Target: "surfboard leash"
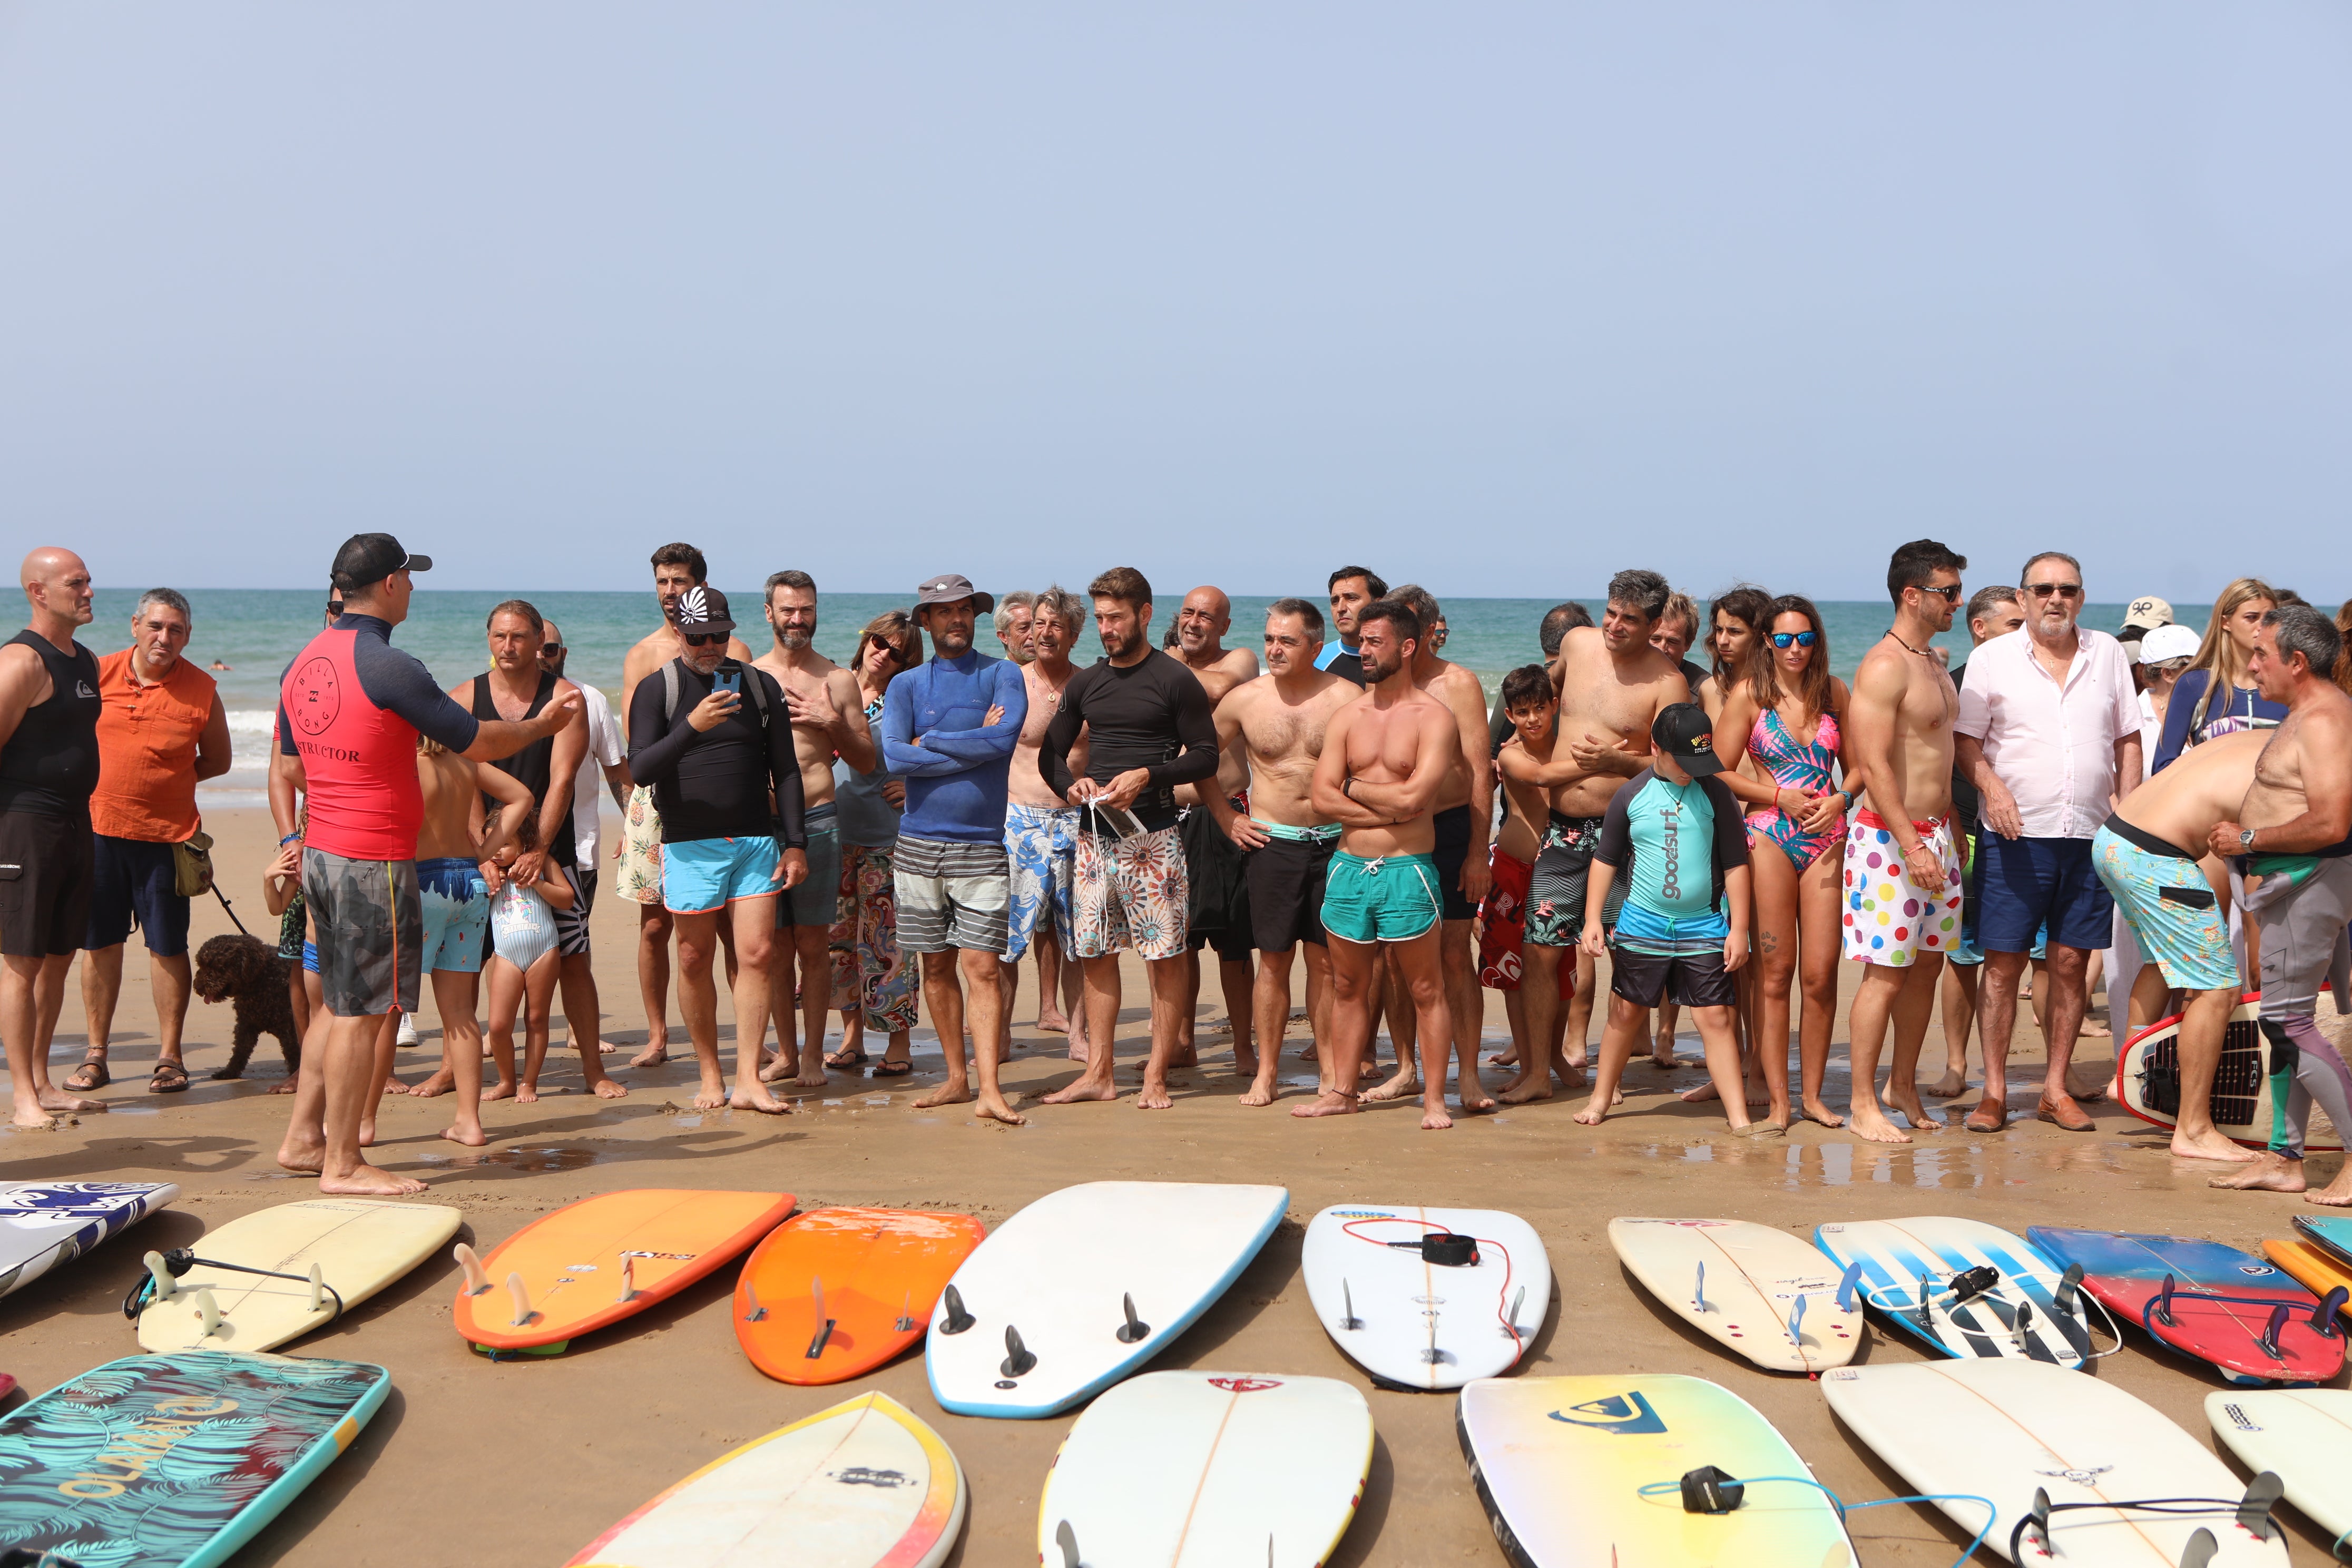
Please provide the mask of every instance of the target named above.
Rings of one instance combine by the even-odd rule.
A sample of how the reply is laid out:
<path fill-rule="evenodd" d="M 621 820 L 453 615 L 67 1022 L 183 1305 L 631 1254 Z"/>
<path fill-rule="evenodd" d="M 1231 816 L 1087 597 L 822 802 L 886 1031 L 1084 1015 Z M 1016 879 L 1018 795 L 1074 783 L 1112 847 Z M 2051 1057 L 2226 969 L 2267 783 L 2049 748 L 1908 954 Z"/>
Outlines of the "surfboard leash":
<path fill-rule="evenodd" d="M 2036 1488 L 2032 1509 L 2012 1528 L 2008 1552 L 2012 1562 L 2022 1563 L 2019 1550 L 2029 1531 L 2038 1537 L 2043 1556 L 2055 1555 L 2049 1532 L 2050 1518 L 2059 1512 L 2086 1510 L 2127 1510 L 2178 1516 L 2225 1514 L 2261 1542 L 2284 1533 L 2271 1520 L 2271 1512 L 2284 1493 L 2284 1482 L 2274 1472 L 2264 1471 L 2256 1476 L 2241 1500 L 2180 1498 L 2053 1503 L 2045 1489 Z M 2192 1536 L 2183 1558 L 2184 1568 L 2202 1568 L 2219 1548 L 2210 1530 L 2202 1527 Z"/>
<path fill-rule="evenodd" d="M 306 1275 L 296 1275 L 198 1258 L 189 1248 L 165 1250 L 159 1255 L 165 1270 L 175 1281 L 198 1266 L 313 1285 L 333 1300 L 334 1310 L 329 1321 L 344 1314 L 345 1305 L 336 1288 Z M 135 1321 L 144 1309 L 155 1300 L 156 1283 L 152 1270 L 144 1270 L 121 1304 L 125 1318 Z"/>
<path fill-rule="evenodd" d="M 1938 1494 L 1896 1497 L 1847 1504 L 1829 1488 L 1810 1477 L 1779 1476 L 1735 1479 L 1711 1465 L 1685 1473 L 1678 1480 L 1644 1484 L 1637 1489 L 1637 1496 L 1647 1498 L 1679 1494 L 1685 1512 L 1717 1515 L 1734 1511 L 1741 1505 L 1747 1487 L 1777 1483 L 1808 1486 L 1822 1493 L 1836 1511 L 1843 1529 L 1849 1512 L 1897 1504 L 1966 1501 L 1980 1504 L 1987 1510 L 1987 1521 L 1950 1568 L 1965 1568 L 1996 1523 L 1999 1510 L 1991 1500 L 1972 1494 Z"/>

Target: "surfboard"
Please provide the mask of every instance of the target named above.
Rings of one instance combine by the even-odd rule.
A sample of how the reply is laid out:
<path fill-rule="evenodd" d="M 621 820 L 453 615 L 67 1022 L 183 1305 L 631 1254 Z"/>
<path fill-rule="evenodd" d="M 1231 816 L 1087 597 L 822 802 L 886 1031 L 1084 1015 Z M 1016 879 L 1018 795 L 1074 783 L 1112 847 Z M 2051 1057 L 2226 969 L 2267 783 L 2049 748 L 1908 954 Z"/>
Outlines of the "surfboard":
<path fill-rule="evenodd" d="M 2339 1541 L 2352 1530 L 2352 1489 L 2345 1481 L 2352 1473 L 2352 1392 L 2337 1389 L 2271 1389 L 2216 1392 L 2208 1395 L 2204 1410 L 2216 1436 L 2251 1471 L 2275 1473 L 2284 1484 L 2284 1498 L 2330 1537 Z"/>
<path fill-rule="evenodd" d="M 968 1494 L 960 1464 L 939 1436 L 910 1411 L 882 1393 L 866 1393 L 740 1447 L 675 1484 L 613 1526 L 567 1563 L 567 1568 L 750 1568 L 789 1562 L 800 1568 L 934 1568 L 948 1557 L 964 1523 Z"/>
<path fill-rule="evenodd" d="M 2273 1131 L 2269 1047 L 2258 1027 L 2258 993 L 2249 993 L 2233 1012 L 2226 1027 L 2209 1105 L 2217 1131 L 2243 1147 L 2266 1149 Z M 2158 1021 L 2130 1037 L 2117 1054 L 2114 1097 L 2118 1105 L 2141 1121 L 2170 1131 L 2177 1123 L 2181 1092 L 2178 1047 L 2179 1015 Z M 2336 1152 L 2341 1143 L 2310 1143 L 2312 1152 Z"/>
<path fill-rule="evenodd" d="M 1287 1210 L 1287 1189 L 1272 1185 L 1097 1181 L 1066 1187 L 1032 1203 L 998 1227 L 959 1268 L 931 1315 L 926 1359 L 930 1388 L 942 1407 L 956 1414 L 1018 1418 L 1048 1416 L 1092 1396 L 1144 1363 L 1208 1310 L 1254 1258 Z"/>
<path fill-rule="evenodd" d="M 59 1265 L 85 1254 L 110 1236 L 176 1200 L 182 1189 L 171 1183 L 0 1182 L 0 1296 L 7 1295 Z"/>
<path fill-rule="evenodd" d="M 115 1568 L 214 1568 L 236 1552 L 331 1465 L 382 1405 L 391 1384 L 384 1369 L 366 1363 L 205 1350 L 126 1358 L 88 1371 L 0 1418 L 0 1540 L 33 1557 L 54 1552 L 60 1562 Z"/>
<path fill-rule="evenodd" d="M 735 1331 L 746 1354 L 765 1374 L 792 1384 L 829 1384 L 862 1374 L 887 1362 L 920 1339 L 943 1285 L 987 1234 L 982 1223 L 970 1215 L 880 1208 L 838 1207 L 799 1215 L 772 1231 L 750 1255 L 740 1275 L 733 1303 Z"/>
<path fill-rule="evenodd" d="M 1842 1275 L 1815 1246 L 1761 1224 L 1734 1220 L 1618 1217 L 1609 1223 L 1609 1239 L 1627 1269 L 1663 1304 L 1715 1341 L 1766 1370 L 1812 1373 L 1850 1362 L 1862 1342 L 1864 1312 L 1858 1290 L 1842 1290 Z"/>
<path fill-rule="evenodd" d="M 466 1252 L 467 1277 L 458 1287 L 454 1310 L 455 1324 L 463 1338 L 485 1352 L 560 1352 L 572 1337 L 607 1326 L 675 1294 L 741 1254 L 792 1213 L 793 1195 L 781 1193 L 639 1189 L 584 1198 L 539 1218 L 475 1263 Z"/>
<path fill-rule="evenodd" d="M 1973 1533 L 1986 1523 L 1983 1498 L 1997 1510 L 1984 1544 L 2014 1562 L 2067 1564 L 2069 1568 L 2177 1568 L 2200 1530 L 2214 1538 L 2216 1568 L 2285 1568 L 2290 1553 L 2275 1521 L 2262 1540 L 2236 1524 L 2233 1511 L 2248 1489 L 2203 1445 L 2147 1404 L 2097 1377 L 2079 1376 L 2050 1363 L 2004 1357 L 1851 1366 L 1824 1373 L 1820 1386 L 1837 1418 L 1919 1493 L 1938 1498 L 1937 1506 L 1963 1531 Z M 2054 1505 L 2046 1531 L 2055 1554 L 2024 1543 L 2021 1557 L 2011 1552 L 2011 1534 L 2033 1511 L 2038 1492 Z M 2083 1506 L 2155 1499 L 2215 1500 L 2211 1510 L 2167 1513 Z"/>
<path fill-rule="evenodd" d="M 1080 1415 L 1062 1444 L 1040 1499 L 1039 1560 L 1047 1565 L 1150 1563 L 1159 1568 L 1317 1567 L 1328 1559 L 1354 1516 L 1371 1464 L 1374 1431 L 1369 1405 L 1355 1386 L 1333 1379 L 1184 1371 L 1142 1373 L 1107 1391 Z"/>
<path fill-rule="evenodd" d="M 2083 1288 L 2123 1322 L 2130 1322 L 2176 1352 L 2211 1364 L 2236 1382 L 2317 1382 L 2333 1376 L 2344 1362 L 2345 1342 L 2333 1305 L 2323 1310 L 2318 1300 L 2272 1263 L 2219 1242 L 2179 1237 L 2032 1226 L 2027 1238 L 2062 1266 L 2080 1266 Z"/>
<path fill-rule="evenodd" d="M 1319 1212 L 1307 1226 L 1300 1261 L 1311 1304 L 1332 1340 L 1381 1384 L 1405 1389 L 1454 1389 L 1475 1378 L 1501 1375 L 1516 1365 L 1547 1317 L 1553 1284 L 1546 1251 L 1532 1227 L 1517 1216 L 1495 1211 L 1345 1204 Z"/>
<path fill-rule="evenodd" d="M 2294 1225 L 2305 1239 L 2346 1263 L 2352 1264 L 2352 1216 L 2298 1214 L 2292 1216 Z"/>
<path fill-rule="evenodd" d="M 2262 1243 L 2265 1258 L 2322 1299 L 2339 1288 L 2352 1293 L 2352 1265 L 2308 1241 L 2273 1239 Z M 2352 1295 L 2339 1307 L 2339 1317 L 2352 1321 Z"/>
<path fill-rule="evenodd" d="M 457 1233 L 463 1212 L 457 1207 L 355 1197 L 328 1197 L 280 1205 L 238 1217 L 209 1232 L 191 1249 L 198 1260 L 175 1278 L 157 1252 L 145 1255 L 154 1294 L 138 1317 L 138 1342 L 151 1352 L 206 1349 L 265 1351 L 273 1349 L 335 1319 L 336 1315 L 373 1296 L 425 1261 Z M 232 1264 L 290 1279 L 216 1266 Z"/>
<path fill-rule="evenodd" d="M 1730 1391 L 1706 1380 L 1673 1374 L 1592 1374 L 1476 1381 L 1463 1388 L 1457 1405 L 1456 1431 L 1496 1539 L 1516 1568 L 1853 1568 L 1856 1559 L 1832 1503 L 1815 1487 L 1784 1483 L 1753 1484 L 1727 1512 L 1686 1512 L 1680 1480 L 1686 1473 L 1710 1465 L 1733 1478 L 1807 1477 L 1811 1469 L 1764 1416 Z"/>
<path fill-rule="evenodd" d="M 1859 1263 L 1858 1294 L 1889 1321 L 1948 1356 L 2022 1358 L 2077 1368 L 2092 1348 L 2081 1293 L 2068 1285 L 2060 1268 L 2015 1235 L 1981 1222 L 1941 1215 L 1824 1225 L 1816 1228 L 1815 1243 L 1843 1270 Z"/>

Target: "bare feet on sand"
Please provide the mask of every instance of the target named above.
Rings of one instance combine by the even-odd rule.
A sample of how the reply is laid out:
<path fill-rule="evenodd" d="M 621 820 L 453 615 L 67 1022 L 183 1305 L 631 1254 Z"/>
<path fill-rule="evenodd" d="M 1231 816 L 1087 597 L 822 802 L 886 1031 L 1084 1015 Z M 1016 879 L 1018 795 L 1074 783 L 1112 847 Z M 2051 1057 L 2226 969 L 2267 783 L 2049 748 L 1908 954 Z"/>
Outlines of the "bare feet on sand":
<path fill-rule="evenodd" d="M 351 1171 L 333 1176 L 320 1173 L 320 1191 L 328 1195 L 407 1196 L 423 1193 L 426 1189 L 424 1182 L 396 1175 L 361 1161 Z"/>
<path fill-rule="evenodd" d="M 1829 1128 L 1842 1128 L 1846 1124 L 1844 1116 L 1832 1110 L 1823 1102 L 1818 1100 L 1807 1100 L 1802 1102 L 1801 1113 L 1803 1118 Z"/>
<path fill-rule="evenodd" d="M 649 1042 L 644 1050 L 628 1061 L 627 1066 L 632 1068 L 642 1068 L 662 1065 L 669 1059 L 666 1040 L 656 1040 Z"/>
<path fill-rule="evenodd" d="M 1168 1065 L 1172 1068 L 1190 1068 L 1198 1066 L 1197 1047 L 1189 1042 L 1179 1046 L 1171 1052 Z"/>
<path fill-rule="evenodd" d="M 751 1111 L 765 1115 L 782 1115 L 789 1113 L 792 1108 L 785 1102 L 778 1100 L 762 1087 L 756 1084 L 737 1089 L 726 1100 L 730 1109 Z"/>
<path fill-rule="evenodd" d="M 1278 1090 L 1273 1084 L 1255 1081 L 1239 1098 L 1239 1104 L 1247 1107 L 1262 1107 L 1272 1103 L 1277 1097 Z"/>
<path fill-rule="evenodd" d="M 1927 1095 L 1942 1099 L 1952 1099 L 1965 1093 L 1968 1087 L 1966 1074 L 1948 1069 L 1935 1085 L 1927 1087 L 1924 1091 Z"/>
<path fill-rule="evenodd" d="M 1942 1117 L 1929 1113 L 1924 1107 L 1916 1085 L 1904 1086 L 1908 1094 L 1891 1085 L 1885 1100 L 1891 1108 L 1903 1113 L 1913 1131 L 1937 1131 L 1944 1130 L 1946 1125 Z"/>
<path fill-rule="evenodd" d="M 265 1092 L 271 1095 L 289 1094 L 298 1092 L 299 1081 L 299 1071 L 289 1075 Z"/>
<path fill-rule="evenodd" d="M 2188 1136 L 2176 1130 L 2170 1140 L 2169 1152 L 2174 1157 L 2213 1161 L 2236 1163 L 2251 1163 L 2259 1158 L 2257 1152 L 2241 1147 L 2214 1130 L 2195 1137 Z"/>
<path fill-rule="evenodd" d="M 625 1098 L 629 1092 L 628 1089 L 608 1074 L 599 1076 L 588 1088 L 596 1098 L 606 1100 L 614 1100 Z"/>
<path fill-rule="evenodd" d="M 1893 1144 L 1907 1144 L 1912 1141 L 1908 1134 L 1893 1124 L 1880 1109 L 1874 1104 L 1866 1107 L 1858 1103 L 1853 1108 L 1851 1128 L 1856 1135 L 1867 1141 Z"/>
<path fill-rule="evenodd" d="M 433 1098 L 450 1092 L 454 1089 L 455 1080 L 452 1069 L 446 1066 L 410 1089 L 412 1097 Z"/>
<path fill-rule="evenodd" d="M 2249 1168 L 2225 1175 L 2218 1175 L 2209 1179 L 2209 1187 L 2228 1190 L 2259 1190 L 2290 1194 L 2305 1193 L 2307 1185 L 2302 1162 L 2286 1160 L 2266 1151 Z"/>
<path fill-rule="evenodd" d="M 480 1099 L 485 1103 L 514 1098 L 515 1087 L 511 1082 L 499 1081 L 482 1090 Z M 715 1109 L 715 1105 L 700 1107 L 704 1109 Z"/>
<path fill-rule="evenodd" d="M 1164 1080 L 1155 1079 L 1148 1072 L 1145 1080 L 1139 1089 L 1135 1103 L 1137 1108 L 1142 1110 L 1164 1110 L 1172 1108 L 1173 1101 Z"/>
<path fill-rule="evenodd" d="M 470 1147 L 480 1147 L 488 1142 L 486 1134 L 478 1122 L 470 1125 L 455 1124 L 442 1131 L 439 1136 L 446 1140 Z"/>
<path fill-rule="evenodd" d="M 323 1142 L 299 1140 L 289 1131 L 277 1156 L 277 1163 L 282 1169 L 299 1173 L 316 1174 L 321 1172 L 324 1163 Z"/>
<path fill-rule="evenodd" d="M 2305 1194 L 2305 1202 L 2333 1207 L 2352 1208 L 2352 1158 L 2347 1158 L 2335 1180 L 2326 1188 Z"/>
<path fill-rule="evenodd" d="M 1680 1101 L 1687 1103 L 1713 1102 L 1719 1100 L 1719 1093 L 1711 1081 L 1684 1091 L 1677 1097 Z M 1747 1105 L 1752 1108 L 1768 1106 L 1770 1102 L 1768 1090 L 1761 1083 L 1750 1082 L 1745 1085 Z"/>
<path fill-rule="evenodd" d="M 694 1102 L 695 1109 L 707 1111 L 720 1109 L 728 1104 L 730 1094 L 724 1080 L 714 1071 L 706 1070 L 700 1079 Z M 486 1090 L 484 1097 L 486 1100 L 491 1097 Z"/>
<path fill-rule="evenodd" d="M 102 1112 L 108 1110 L 108 1104 L 101 1100 L 85 1098 L 54 1089 L 38 1093 L 37 1099 L 41 1109 L 53 1114 L 79 1114 Z"/>
<path fill-rule="evenodd" d="M 1066 1104 L 1085 1101 L 1104 1101 L 1116 1100 L 1119 1092 L 1114 1082 L 1097 1083 L 1083 1076 L 1063 1089 L 1043 1097 L 1043 1102 L 1049 1104 Z"/>
<path fill-rule="evenodd" d="M 1447 1112 L 1442 1100 L 1425 1100 L 1421 1129 L 1424 1131 L 1450 1130 L 1454 1124 L 1451 1117 Z"/>
<path fill-rule="evenodd" d="M 1421 1086 L 1418 1073 L 1408 1068 L 1374 1088 L 1362 1092 L 1361 1099 L 1368 1101 L 1385 1102 L 1421 1093 Z"/>
<path fill-rule="evenodd" d="M 409 1093 L 409 1086 L 395 1077 L 388 1075 L 379 1088 L 379 1096 L 404 1095 Z"/>
<path fill-rule="evenodd" d="M 514 1096 L 518 1104 L 536 1103 L 541 1098 L 534 1083 L 525 1082 L 518 1087 Z"/>
<path fill-rule="evenodd" d="M 1360 1108 L 1355 1096 L 1325 1089 L 1315 1100 L 1307 1104 L 1292 1107 L 1291 1113 L 1294 1117 L 1309 1118 L 1355 1114 L 1360 1112 Z"/>

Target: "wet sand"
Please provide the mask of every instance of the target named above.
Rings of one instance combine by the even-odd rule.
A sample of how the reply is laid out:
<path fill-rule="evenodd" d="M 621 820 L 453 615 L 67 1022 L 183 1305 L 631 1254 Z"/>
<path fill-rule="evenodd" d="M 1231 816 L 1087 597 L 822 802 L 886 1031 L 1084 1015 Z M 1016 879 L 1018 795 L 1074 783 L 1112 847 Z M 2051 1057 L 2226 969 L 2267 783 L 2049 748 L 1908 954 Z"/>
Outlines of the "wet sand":
<path fill-rule="evenodd" d="M 1202 1068 L 1174 1074 L 1175 1109 L 1143 1114 L 1131 1102 L 1146 1035 L 1142 974 L 1129 963 L 1118 1103 L 1044 1108 L 1034 1101 L 1075 1076 L 1059 1039 L 1034 1029 L 1034 967 L 1025 968 L 1008 1083 L 1032 1121 L 1016 1130 L 908 1104 L 936 1082 L 937 1044 L 918 1033 L 916 1079 L 877 1081 L 840 1073 L 782 1118 L 694 1111 L 690 1065 L 619 1072 L 632 1094 L 610 1104 L 582 1096 L 575 1058 L 555 1049 L 538 1104 L 485 1106 L 490 1147 L 467 1151 L 439 1140 L 450 1100 L 385 1100 L 377 1160 L 430 1183 L 428 1200 L 464 1207 L 467 1237 L 484 1251 L 541 1214 L 589 1194 L 646 1185 L 790 1190 L 801 1205 L 878 1204 L 969 1211 L 992 1226 L 1059 1185 L 1106 1178 L 1282 1183 L 1291 1194 L 1290 1215 L 1234 1288 L 1154 1365 L 1339 1377 L 1366 1388 L 1379 1432 L 1371 1481 L 1335 1564 L 1501 1563 L 1453 1432 L 1454 1398 L 1373 1390 L 1317 1325 L 1297 1266 L 1305 1221 L 1340 1201 L 1489 1206 L 1520 1213 L 1544 1238 L 1558 1281 L 1556 1301 L 1519 1373 L 1674 1371 L 1723 1383 L 1772 1419 L 1830 1489 L 1853 1501 L 1909 1490 L 1838 1427 L 1815 1387 L 1728 1359 L 1632 1284 L 1605 1241 L 1616 1214 L 1739 1216 L 1807 1234 L 1822 1221 L 1951 1212 L 2020 1230 L 2035 1222 L 2178 1231 L 2248 1247 L 2287 1234 L 2300 1199 L 2208 1190 L 2212 1166 L 2171 1159 L 2161 1133 L 2102 1103 L 2095 1132 L 2073 1136 L 2031 1120 L 2041 1037 L 2021 1024 L 2009 1131 L 1988 1137 L 1954 1131 L 1885 1148 L 1810 1125 L 1760 1144 L 1731 1139 L 1719 1118 L 1671 1098 L 1702 1075 L 1633 1067 L 1623 1111 L 1595 1131 L 1570 1121 L 1580 1096 L 1461 1121 L 1451 1132 L 1422 1133 L 1414 1101 L 1315 1123 L 1238 1105 L 1228 1037 L 1201 1026 Z M 383 1363 L 395 1379 L 389 1403 L 341 1461 L 236 1559 L 242 1564 L 560 1563 L 635 1505 L 732 1447 L 873 1385 L 921 1414 L 958 1453 L 972 1488 L 970 1521 L 954 1563 L 1034 1563 L 1039 1488 L 1076 1413 L 1040 1422 L 979 1421 L 938 1411 L 917 1354 L 836 1389 L 793 1389 L 762 1377 L 738 1349 L 728 1316 L 732 1268 L 555 1358 L 494 1364 L 468 1351 L 448 1324 L 457 1270 L 445 1257 L 288 1352 Z M 267 1039 L 240 1083 L 205 1079 L 227 1056 L 228 1005 L 191 1009 L 188 1094 L 147 1095 L 154 1044 L 143 954 L 133 939 L 118 1020 L 111 1110 L 58 1133 L 12 1134 L 0 1147 L 0 1179 L 172 1179 L 185 1190 L 175 1207 L 0 1302 L 0 1368 L 35 1392 L 138 1347 L 118 1307 L 144 1248 L 194 1245 L 210 1225 L 315 1192 L 272 1163 L 288 1101 L 266 1094 L 282 1069 Z M 2219 1377 L 2135 1337 L 2095 1369 L 2212 1446 L 2200 1406 Z M 599 983 L 616 1067 L 644 1041 L 634 967 L 635 906 L 606 896 L 593 915 Z M 1864 1563 L 1946 1565 L 1967 1540 L 1931 1510 L 1893 1507 L 1854 1517 Z M 271 837 L 265 813 L 212 813 L 224 882 L 250 930 L 273 936 L 257 886 Z M 53 1067 L 59 1079 L 82 1053 L 79 976 L 70 982 Z M 1874 1322 L 1860 1362 L 1921 1359 L 1913 1343 Z M 422 1049 L 400 1053 L 403 1078 L 421 1080 L 439 1058 L 429 991 Z M 2327 1563 L 2326 1544 L 2299 1514 L 2285 1516 L 2295 1563 Z M 2112 1070 L 2111 1041 L 2084 1041 L 2077 1081 Z M 210 899 L 197 906 L 192 942 L 232 928 Z M 1286 1058 L 1286 1095 L 1311 1092 L 1311 1065 Z M 1845 1094 L 1843 1009 L 1830 1098 Z M 1941 1040 L 1931 1031 L 1923 1079 L 1941 1072 Z M 1500 1000 L 1489 999 L 1487 1034 L 1507 1038 Z M 1223 1016 L 1212 977 L 1202 1017 Z"/>

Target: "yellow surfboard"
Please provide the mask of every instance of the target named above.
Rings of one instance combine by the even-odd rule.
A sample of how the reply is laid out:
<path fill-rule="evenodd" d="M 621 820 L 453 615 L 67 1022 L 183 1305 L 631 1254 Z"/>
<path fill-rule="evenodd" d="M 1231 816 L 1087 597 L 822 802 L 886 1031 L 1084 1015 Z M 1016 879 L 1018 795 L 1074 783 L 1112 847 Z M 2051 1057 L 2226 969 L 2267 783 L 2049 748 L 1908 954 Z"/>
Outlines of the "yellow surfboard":
<path fill-rule="evenodd" d="M 190 1250 L 196 1260 L 175 1277 L 163 1254 L 146 1254 L 155 1295 L 140 1312 L 136 1334 L 142 1348 L 155 1352 L 199 1350 L 269 1351 L 320 1326 L 405 1275 L 447 1244 L 464 1217 L 457 1207 L 358 1197 L 330 1197 L 287 1203 L 241 1216 L 206 1234 Z"/>

